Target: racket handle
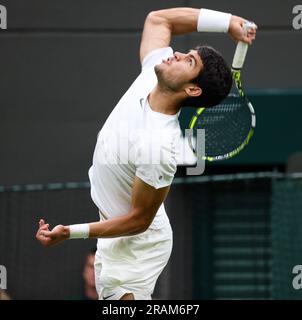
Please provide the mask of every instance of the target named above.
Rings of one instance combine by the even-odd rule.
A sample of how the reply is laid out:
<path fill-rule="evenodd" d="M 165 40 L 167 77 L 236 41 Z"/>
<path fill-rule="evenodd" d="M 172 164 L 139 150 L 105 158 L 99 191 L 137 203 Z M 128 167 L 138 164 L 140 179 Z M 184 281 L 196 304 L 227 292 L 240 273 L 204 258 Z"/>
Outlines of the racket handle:
<path fill-rule="evenodd" d="M 243 66 L 248 48 L 248 44 L 242 41 L 239 41 L 237 45 L 235 53 L 232 64 L 232 69 L 235 70 L 240 70 Z M 251 28 L 255 26 L 254 23 L 248 21 L 244 24 L 243 28 L 245 33 Z"/>

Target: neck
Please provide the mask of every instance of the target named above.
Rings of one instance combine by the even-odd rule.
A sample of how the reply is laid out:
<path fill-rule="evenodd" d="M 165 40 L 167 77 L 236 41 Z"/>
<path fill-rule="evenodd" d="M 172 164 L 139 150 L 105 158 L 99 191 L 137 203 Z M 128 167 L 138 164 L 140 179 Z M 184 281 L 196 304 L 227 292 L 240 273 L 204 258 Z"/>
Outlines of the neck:
<path fill-rule="evenodd" d="M 158 85 L 152 90 L 152 91 L 149 95 L 148 99 L 151 109 L 154 111 L 169 115 L 174 115 L 180 110 L 181 106 L 181 102 L 183 101 L 183 97 L 182 94 L 174 92 L 170 90 L 162 88 Z"/>

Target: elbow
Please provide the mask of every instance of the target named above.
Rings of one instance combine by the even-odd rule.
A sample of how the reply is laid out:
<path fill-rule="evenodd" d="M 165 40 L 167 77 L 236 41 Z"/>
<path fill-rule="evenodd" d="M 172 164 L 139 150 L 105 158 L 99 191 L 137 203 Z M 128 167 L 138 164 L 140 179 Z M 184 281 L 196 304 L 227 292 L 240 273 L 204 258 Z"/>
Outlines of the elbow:
<path fill-rule="evenodd" d="M 132 230 L 131 235 L 139 234 L 144 232 L 148 229 L 151 224 L 153 219 L 148 219 L 142 215 L 138 216 L 134 215 L 133 216 L 132 218 L 134 222 Z"/>
<path fill-rule="evenodd" d="M 161 10 L 157 10 L 159 11 L 151 11 L 147 16 L 145 21 L 148 23 L 156 25 L 159 24 L 163 24 L 167 22 L 163 15 L 162 16 Z"/>
<path fill-rule="evenodd" d="M 152 220 L 151 222 L 147 221 L 143 221 L 137 224 L 137 225 L 135 234 L 139 234 L 144 232 L 147 231 L 147 230 L 151 224 Z"/>
<path fill-rule="evenodd" d="M 140 233 L 146 232 L 144 231 L 148 231 L 147 230 L 151 224 L 151 222 L 146 223 L 146 222 L 141 226 Z"/>

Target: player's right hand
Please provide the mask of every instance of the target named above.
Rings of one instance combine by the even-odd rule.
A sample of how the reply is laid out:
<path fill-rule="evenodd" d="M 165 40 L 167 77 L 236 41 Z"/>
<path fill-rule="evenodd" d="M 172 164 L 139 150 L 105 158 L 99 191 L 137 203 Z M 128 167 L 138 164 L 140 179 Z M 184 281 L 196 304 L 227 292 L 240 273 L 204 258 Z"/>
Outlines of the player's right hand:
<path fill-rule="evenodd" d="M 254 40 L 255 40 L 256 36 L 257 29 L 257 25 L 255 23 L 255 27 L 249 29 L 247 33 L 248 34 L 245 34 L 244 25 L 247 20 L 238 16 L 233 15 L 231 18 L 228 32 L 233 40 L 237 42 L 242 41 L 247 43 L 251 45 Z"/>

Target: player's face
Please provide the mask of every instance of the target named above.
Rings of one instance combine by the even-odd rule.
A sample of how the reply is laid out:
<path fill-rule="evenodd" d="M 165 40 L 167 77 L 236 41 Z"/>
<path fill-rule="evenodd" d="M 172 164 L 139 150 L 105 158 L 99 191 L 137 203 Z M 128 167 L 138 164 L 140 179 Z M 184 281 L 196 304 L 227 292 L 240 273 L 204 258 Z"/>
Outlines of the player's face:
<path fill-rule="evenodd" d="M 202 61 L 199 55 L 196 50 L 190 50 L 190 52 L 186 53 L 175 52 L 173 56 L 165 60 L 162 60 L 161 64 L 155 66 L 155 71 L 157 75 L 159 83 L 164 85 L 172 90 L 176 91 L 180 90 L 187 84 L 191 82 L 191 80 L 196 78 L 203 67 Z"/>

